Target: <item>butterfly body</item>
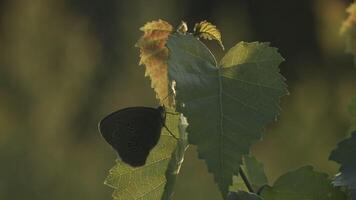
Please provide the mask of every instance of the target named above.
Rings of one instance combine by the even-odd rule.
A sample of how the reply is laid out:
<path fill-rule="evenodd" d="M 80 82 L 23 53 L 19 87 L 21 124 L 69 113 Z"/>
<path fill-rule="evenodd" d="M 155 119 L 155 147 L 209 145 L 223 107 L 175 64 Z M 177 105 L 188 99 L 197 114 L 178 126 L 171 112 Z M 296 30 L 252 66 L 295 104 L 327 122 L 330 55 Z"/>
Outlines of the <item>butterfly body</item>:
<path fill-rule="evenodd" d="M 160 137 L 162 127 L 164 126 L 165 118 L 165 111 L 164 107 L 160 106 L 158 108 L 142 107 L 131 107 L 120 110 L 110 114 L 100 121 L 99 126 L 99 130 L 104 138 L 118 153 L 122 161 L 134 167 L 136 167 L 144 165 L 151 149 L 157 144 Z"/>

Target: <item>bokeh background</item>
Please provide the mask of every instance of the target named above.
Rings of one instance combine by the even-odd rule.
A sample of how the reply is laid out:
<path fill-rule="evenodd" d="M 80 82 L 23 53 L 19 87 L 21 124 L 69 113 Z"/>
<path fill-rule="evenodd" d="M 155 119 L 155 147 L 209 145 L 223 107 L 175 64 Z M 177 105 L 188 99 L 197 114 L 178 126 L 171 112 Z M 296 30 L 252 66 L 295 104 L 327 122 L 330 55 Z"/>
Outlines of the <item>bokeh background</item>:
<path fill-rule="evenodd" d="M 0 199 L 56 200 L 98 200 L 111 199 L 112 189 L 102 184 L 108 171 L 114 164 L 115 153 L 103 140 L 97 130 L 97 122 L 108 113 L 127 106 L 158 106 L 149 81 L 144 75 L 144 68 L 138 65 L 138 49 L 133 46 L 142 33 L 137 29 L 148 21 L 161 18 L 176 26 L 184 19 L 192 29 L 194 23 L 205 19 L 217 25 L 221 31 L 225 47 L 229 48 L 240 41 L 266 41 L 279 48 L 286 61 L 281 66 L 283 75 L 287 78 L 290 94 L 282 99 L 282 111 L 279 121 L 267 127 L 262 141 L 253 146 L 252 153 L 263 162 L 271 184 L 282 173 L 306 164 L 313 164 L 317 170 L 334 174 L 339 166 L 328 160 L 329 153 L 346 134 L 350 123 L 348 104 L 356 92 L 356 70 L 353 66 L 353 57 L 345 53 L 343 40 L 338 31 L 346 16 L 345 9 L 352 1 L 343 0 L 300 0 L 296 1 L 276 0 L 272 1 L 242 0 L 229 1 L 225 0 L 132 0 L 128 1 L 114 0 L 0 0 Z M 177 180 L 174 199 L 217 200 L 222 199 L 202 160 L 197 160 L 195 148 L 191 147 L 188 151 L 180 175 Z M 217 44 L 207 42 L 219 59 L 223 54 Z"/>

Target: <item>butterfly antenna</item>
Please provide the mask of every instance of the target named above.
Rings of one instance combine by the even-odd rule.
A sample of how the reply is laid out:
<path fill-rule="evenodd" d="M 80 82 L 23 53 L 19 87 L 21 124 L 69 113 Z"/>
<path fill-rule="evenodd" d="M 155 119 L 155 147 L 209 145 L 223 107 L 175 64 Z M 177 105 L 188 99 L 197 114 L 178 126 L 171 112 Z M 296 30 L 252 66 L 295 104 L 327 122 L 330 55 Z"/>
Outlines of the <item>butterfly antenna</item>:
<path fill-rule="evenodd" d="M 179 138 L 176 137 L 169 129 L 165 124 L 164 126 L 171 136 L 177 140 L 178 142 Z"/>

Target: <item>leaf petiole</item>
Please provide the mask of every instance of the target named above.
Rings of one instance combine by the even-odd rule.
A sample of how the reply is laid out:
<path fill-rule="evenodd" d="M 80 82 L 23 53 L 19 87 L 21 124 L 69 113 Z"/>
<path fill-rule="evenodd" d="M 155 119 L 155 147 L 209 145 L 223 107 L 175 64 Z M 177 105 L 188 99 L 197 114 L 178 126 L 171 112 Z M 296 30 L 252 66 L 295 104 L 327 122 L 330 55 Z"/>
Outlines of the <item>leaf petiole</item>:
<path fill-rule="evenodd" d="M 164 126 L 171 136 L 177 140 L 178 141 L 179 140 L 169 129 L 165 124 Z"/>
<path fill-rule="evenodd" d="M 255 193 L 253 188 L 252 187 L 252 186 L 243 170 L 240 165 L 239 169 L 239 173 L 246 186 L 249 191 L 249 192 L 254 193 Z"/>

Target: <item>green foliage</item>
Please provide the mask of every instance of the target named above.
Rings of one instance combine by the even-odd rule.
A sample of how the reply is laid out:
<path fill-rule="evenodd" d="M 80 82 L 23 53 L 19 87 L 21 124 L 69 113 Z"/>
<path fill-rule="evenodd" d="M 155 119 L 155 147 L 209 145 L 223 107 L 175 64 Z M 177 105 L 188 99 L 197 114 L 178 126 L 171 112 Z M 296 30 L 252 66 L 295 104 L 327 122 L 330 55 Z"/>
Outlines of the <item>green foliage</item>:
<path fill-rule="evenodd" d="M 350 191 L 350 192 L 352 199 L 356 199 L 356 147 L 356 131 L 354 131 L 351 137 L 344 140 L 339 143 L 337 149 L 333 150 L 330 156 L 330 160 L 333 160 L 341 164 L 340 171 L 340 173 L 336 175 L 335 179 L 332 183 L 336 186 L 347 186 Z"/>
<path fill-rule="evenodd" d="M 269 47 L 268 43 L 248 43 L 242 42 L 231 48 L 218 64 L 215 58 L 206 46 L 192 34 L 182 31 L 171 34 L 171 26 L 167 22 L 160 20 L 147 23 L 142 29 L 144 34 L 137 44 L 141 52 L 141 63 L 145 64 L 146 70 L 146 75 L 150 76 L 154 88 L 162 104 L 175 107 L 177 111 L 183 114 L 179 119 L 168 114 L 166 123 L 171 131 L 175 133 L 180 132 L 180 139 L 177 141 L 163 129 L 161 138 L 157 146 L 151 152 L 144 167 L 132 168 L 119 161 L 115 167 L 111 169 L 105 183 L 115 189 L 113 196 L 116 199 L 170 199 L 175 179 L 183 160 L 184 153 L 188 143 L 197 145 L 199 156 L 205 160 L 210 172 L 212 172 L 224 198 L 228 197 L 229 189 L 232 189 L 229 198 L 248 199 L 260 199 L 256 195 L 247 193 L 239 190 L 247 188 L 240 187 L 238 178 L 240 164 L 251 184 L 256 190 L 268 182 L 262 166 L 255 158 L 249 156 L 250 148 L 254 142 L 261 139 L 261 133 L 265 125 L 275 120 L 279 112 L 279 98 L 287 93 L 285 79 L 280 75 L 278 66 L 283 60 L 276 48 Z M 204 21 L 195 26 L 195 31 L 198 36 L 208 39 L 217 39 L 222 45 L 220 32 L 211 23 Z M 175 99 L 165 102 L 164 95 L 168 95 L 168 88 L 172 88 Z M 189 120 L 188 138 L 185 134 L 186 124 L 183 115 Z M 238 181 L 233 183 L 233 178 Z"/>
<path fill-rule="evenodd" d="M 159 142 L 155 148 L 151 152 L 144 166 L 136 168 L 133 168 L 126 164 L 120 161 L 111 169 L 109 174 L 104 183 L 115 189 L 113 195 L 114 199 L 127 200 L 150 199 L 154 200 L 161 199 L 168 199 L 170 198 L 175 179 L 181 165 L 185 149 L 186 149 L 187 143 L 184 137 L 180 137 L 179 141 L 172 137 L 167 130 L 163 128 Z M 170 131 L 177 135 L 185 136 L 184 135 L 185 128 L 180 126 L 182 126 L 181 119 L 176 115 L 167 115 L 166 124 Z"/>
<path fill-rule="evenodd" d="M 351 199 L 355 200 L 356 198 L 356 148 L 355 150 L 356 144 L 356 99 L 354 96 L 349 106 L 349 110 L 351 114 L 351 126 L 348 132 L 352 135 L 350 137 L 345 139 L 338 144 L 337 148 L 332 151 L 330 155 L 329 159 L 335 161 L 341 165 L 339 172 L 335 177 L 333 182 L 334 186 L 343 186 L 347 188 Z M 354 55 L 354 59 L 356 62 L 356 37 L 355 39 L 356 31 L 356 3 L 352 3 L 347 9 L 349 16 L 344 22 L 341 31 L 342 35 L 346 38 L 346 51 Z"/>
<path fill-rule="evenodd" d="M 296 170 L 285 174 L 278 178 L 272 187 L 266 187 L 262 192 L 261 196 L 266 200 L 345 200 L 347 199 L 345 194 L 332 186 L 331 182 L 328 178 L 327 174 L 315 172 L 311 166 L 306 166 L 300 168 Z"/>
<path fill-rule="evenodd" d="M 199 156 L 206 161 L 209 171 L 213 173 L 222 193 L 226 197 L 229 187 L 232 183 L 232 177 L 238 174 L 238 169 L 241 163 L 242 156 L 248 154 L 251 144 L 255 141 L 261 139 L 261 130 L 266 124 L 275 120 L 279 110 L 279 98 L 288 92 L 284 83 L 284 78 L 280 75 L 278 66 L 283 60 L 276 48 L 271 48 L 265 43 L 249 43 L 241 42 L 228 51 L 221 61 L 218 67 L 214 57 L 204 44 L 191 35 L 172 34 L 167 43 L 170 54 L 168 62 L 168 71 L 169 79 L 176 81 L 177 105 L 177 110 L 187 117 L 190 125 L 187 130 L 189 134 L 189 143 L 197 145 Z"/>
<path fill-rule="evenodd" d="M 246 185 L 241 177 L 242 176 L 236 175 L 234 175 L 232 180 L 232 184 L 233 185 L 229 186 L 229 191 L 231 192 L 244 191 L 248 191 L 248 189 Z"/>
<path fill-rule="evenodd" d="M 188 144 L 187 134 L 186 129 L 188 125 L 186 118 L 182 115 L 180 115 L 180 118 L 178 126 L 179 136 L 179 141 L 178 141 L 175 149 L 172 154 L 172 156 L 170 160 L 168 168 L 166 171 L 167 184 L 166 184 L 164 192 L 162 196 L 162 200 L 170 199 L 170 198 L 173 193 L 174 184 L 177 176 L 183 163 L 184 159 L 184 155 L 189 145 Z"/>
<path fill-rule="evenodd" d="M 264 200 L 261 197 L 255 194 L 243 191 L 239 191 L 237 192 L 233 192 L 229 193 L 227 200 Z"/>
<path fill-rule="evenodd" d="M 243 163 L 241 166 L 242 171 L 244 172 L 247 178 L 253 189 L 253 190 L 257 192 L 260 188 L 268 184 L 268 181 L 265 173 L 264 170 L 263 164 L 259 162 L 256 158 L 250 155 L 246 155 L 244 156 L 243 157 Z M 248 189 L 245 184 L 241 177 L 242 176 L 234 176 L 233 179 L 233 184 L 229 187 L 229 191 L 236 191 L 234 192 L 241 190 L 247 191 Z"/>
<path fill-rule="evenodd" d="M 243 156 L 243 162 L 242 169 L 246 174 L 246 175 L 254 190 L 254 191 L 258 191 L 261 187 L 268 184 L 268 181 L 265 173 L 264 170 L 263 164 L 258 161 L 255 157 L 247 155 L 249 156 Z"/>

